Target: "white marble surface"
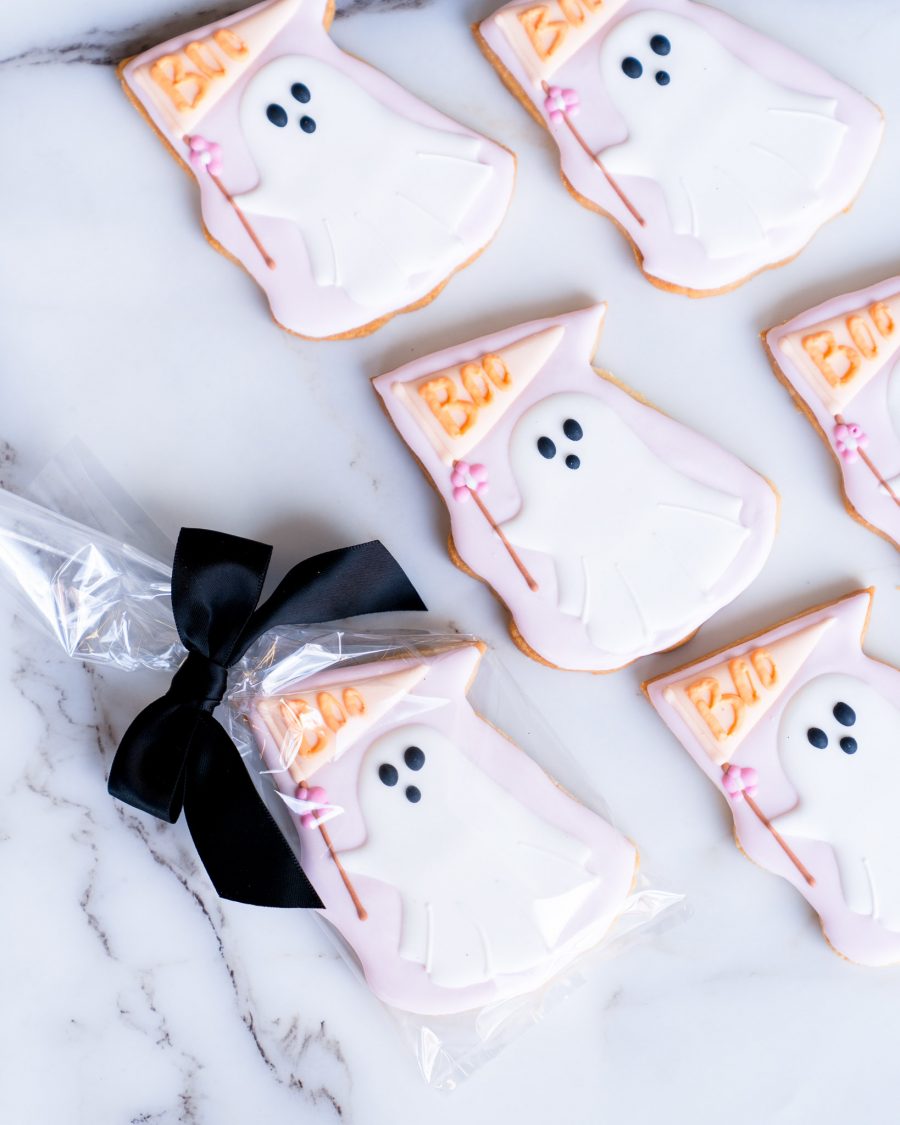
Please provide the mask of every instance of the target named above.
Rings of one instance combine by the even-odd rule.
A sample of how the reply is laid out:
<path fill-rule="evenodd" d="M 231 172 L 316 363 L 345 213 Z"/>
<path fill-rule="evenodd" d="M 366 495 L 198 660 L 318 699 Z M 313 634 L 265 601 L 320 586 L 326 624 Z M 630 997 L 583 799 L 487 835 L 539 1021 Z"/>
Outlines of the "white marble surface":
<path fill-rule="evenodd" d="M 100 674 L 66 662 L 50 643 L 4 607 L 0 667 L 4 744 L 0 760 L 0 1119 L 12 1125 L 138 1123 L 356 1122 L 383 1125 L 591 1122 L 880 1123 L 896 1119 L 896 1042 L 900 1026 L 900 975 L 854 968 L 829 952 L 809 911 L 788 885 L 750 865 L 731 844 L 728 810 L 639 696 L 639 679 L 769 621 L 863 583 L 879 587 L 869 645 L 873 655 L 900 662 L 897 553 L 844 514 L 827 452 L 772 376 L 756 339 L 758 330 L 826 296 L 897 272 L 896 198 L 900 151 L 896 61 L 900 16 L 895 0 L 720 0 L 725 8 L 805 51 L 880 102 L 890 122 L 880 159 L 856 209 L 824 230 L 798 261 L 728 296 L 696 303 L 651 289 L 612 226 L 576 205 L 559 186 L 553 145 L 500 86 L 470 40 L 468 24 L 491 10 L 491 0 L 351 1 L 352 17 L 336 22 L 335 37 L 450 113 L 507 142 L 520 156 L 520 181 L 509 219 L 493 247 L 431 306 L 358 343 L 306 344 L 277 331 L 249 280 L 206 246 L 196 225 L 194 192 L 121 95 L 110 62 L 172 29 L 194 27 L 210 6 L 164 0 L 40 0 L 4 12 L 0 35 L 3 174 L 0 179 L 1 482 L 19 488 L 71 437 L 79 436 L 172 537 L 182 523 L 216 526 L 276 543 L 278 571 L 302 554 L 379 534 L 403 562 L 437 617 L 484 635 L 557 728 L 642 849 L 645 869 L 656 881 L 690 894 L 691 919 L 596 970 L 568 1002 L 451 1095 L 436 1094 L 422 1083 L 389 1021 L 307 918 L 218 903 L 194 863 L 185 825 L 164 826 L 112 803 L 103 783 L 113 748 L 131 715 L 162 687 L 148 677 Z M 716 437 L 774 480 L 783 495 L 781 536 L 762 577 L 683 650 L 606 678 L 557 673 L 530 663 L 507 639 L 502 611 L 486 591 L 446 561 L 444 514 L 377 407 L 366 378 L 416 354 L 598 297 L 611 301 L 600 361 L 668 411 Z"/>

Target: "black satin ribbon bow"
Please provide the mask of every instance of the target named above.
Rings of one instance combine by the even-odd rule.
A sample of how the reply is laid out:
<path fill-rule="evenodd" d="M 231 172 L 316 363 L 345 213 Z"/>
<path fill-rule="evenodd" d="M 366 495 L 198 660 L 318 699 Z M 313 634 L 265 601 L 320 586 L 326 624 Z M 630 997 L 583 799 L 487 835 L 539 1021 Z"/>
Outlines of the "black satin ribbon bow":
<path fill-rule="evenodd" d="M 310 908 L 322 906 L 319 898 L 255 788 L 238 751 L 212 713 L 224 697 L 229 670 L 261 635 L 276 625 L 316 623 L 384 611 L 420 610 L 425 608 L 400 566 L 378 541 L 316 555 L 292 568 L 265 604 L 258 604 L 273 548 L 254 541 L 201 529 L 182 529 L 176 549 L 172 577 L 172 604 L 176 627 L 189 655 L 175 674 L 168 692 L 141 712 L 127 730 L 114 758 L 108 786 L 112 796 L 173 824 L 184 808 L 190 833 L 213 885 L 221 897 L 255 905 Z"/>

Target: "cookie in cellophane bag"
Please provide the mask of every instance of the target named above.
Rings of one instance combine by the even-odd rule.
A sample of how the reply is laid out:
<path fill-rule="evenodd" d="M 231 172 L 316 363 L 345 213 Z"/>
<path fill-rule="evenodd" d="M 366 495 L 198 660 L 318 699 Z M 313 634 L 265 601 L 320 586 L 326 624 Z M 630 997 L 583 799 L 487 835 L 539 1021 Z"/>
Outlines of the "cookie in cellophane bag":
<path fill-rule="evenodd" d="M 430 1082 L 451 1083 L 500 1046 L 521 1019 L 524 1005 L 533 1017 L 550 991 L 570 983 L 582 955 L 610 944 L 674 904 L 676 896 L 650 890 L 640 875 L 637 847 L 601 814 L 575 797 L 526 752 L 538 744 L 548 770 L 572 773 L 572 763 L 509 684 L 482 643 L 470 638 L 422 634 L 404 639 L 336 633 L 293 635 L 288 631 L 248 652 L 242 678 L 229 698 L 229 724 L 245 755 L 257 756 L 298 831 L 304 871 L 323 902 L 322 916 L 334 927 L 373 992 L 396 1013 Z M 499 711 L 529 732 L 524 750 L 493 722 Z M 487 710 L 487 718 L 469 700 L 470 691 Z"/>
<path fill-rule="evenodd" d="M 612 950 L 659 917 L 675 918 L 680 896 L 656 889 L 638 871 L 638 849 L 611 822 L 551 733 L 476 639 L 426 630 L 423 603 L 397 561 L 377 540 L 331 550 L 298 562 L 263 599 L 271 546 L 208 529 L 183 528 L 174 551 L 113 483 L 69 460 L 46 479 L 39 494 L 52 508 L 0 490 L 0 583 L 71 658 L 124 672 L 152 668 L 172 676 L 167 691 L 144 707 L 127 726 L 109 770 L 108 791 L 118 800 L 169 825 L 184 820 L 194 846 L 193 874 L 224 899 L 264 908 L 296 909 L 297 942 L 303 942 L 305 911 L 323 917 L 344 955 L 393 1014 L 429 1083 L 450 1087 L 502 1047 L 580 977 L 582 956 L 595 949 Z M 61 503 L 79 519 L 59 514 Z"/>

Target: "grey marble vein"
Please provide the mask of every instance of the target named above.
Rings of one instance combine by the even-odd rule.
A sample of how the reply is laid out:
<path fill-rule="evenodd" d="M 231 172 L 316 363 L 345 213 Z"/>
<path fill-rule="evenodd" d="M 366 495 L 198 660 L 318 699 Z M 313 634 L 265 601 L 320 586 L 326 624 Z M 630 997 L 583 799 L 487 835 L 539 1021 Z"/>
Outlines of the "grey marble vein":
<path fill-rule="evenodd" d="M 10 480 L 16 464 L 17 456 L 16 452 L 12 445 L 6 440 L 0 439 L 0 488 L 6 488 L 10 485 Z"/>
<path fill-rule="evenodd" d="M 39 45 L 0 59 L 0 69 L 57 64 L 84 64 L 96 66 L 114 66 L 124 59 L 141 53 L 162 42 L 240 10 L 241 6 L 234 0 L 226 0 L 208 7 L 177 12 L 163 21 L 146 21 L 111 30 L 103 28 L 88 28 L 77 41 L 67 43 Z M 379 12 L 422 8 L 433 0 L 337 0 L 336 18 L 343 18 L 364 12 Z"/>
<path fill-rule="evenodd" d="M 261 1005 L 253 981 L 258 967 L 245 961 L 240 938 L 231 932 L 227 908 L 216 896 L 196 858 L 184 827 L 154 822 L 106 796 L 104 782 L 121 731 L 109 708 L 116 688 L 93 666 L 81 664 L 82 677 L 64 686 L 62 672 L 79 668 L 63 658 L 44 660 L 32 646 L 31 624 L 15 619 L 13 629 L 16 660 L 11 686 L 36 714 L 39 728 L 17 785 L 52 810 L 66 838 L 83 857 L 73 899 L 103 961 L 126 975 L 114 1002 L 119 1020 L 170 1056 L 177 1079 L 176 1103 L 160 1110 L 145 1103 L 129 1120 L 141 1125 L 174 1120 L 192 1125 L 206 1120 L 200 1074 L 205 1064 L 173 1028 L 168 1012 L 172 997 L 157 1000 L 157 969 L 131 967 L 128 947 L 120 949 L 119 916 L 110 912 L 110 898 L 97 895 L 109 857 L 105 844 L 111 827 L 138 840 L 158 868 L 184 892 L 186 903 L 201 916 L 211 935 L 233 998 L 233 1009 L 273 1081 L 297 1099 L 335 1120 L 345 1118 L 343 1091 L 350 1088 L 349 1069 L 340 1042 L 329 1033 L 326 1022 L 314 1013 L 306 1020 L 291 1007 Z M 97 793 L 96 808 L 67 789 L 65 770 L 75 768 L 87 785 L 83 793 Z M 86 774 L 80 757 L 93 749 L 96 755 Z"/>

